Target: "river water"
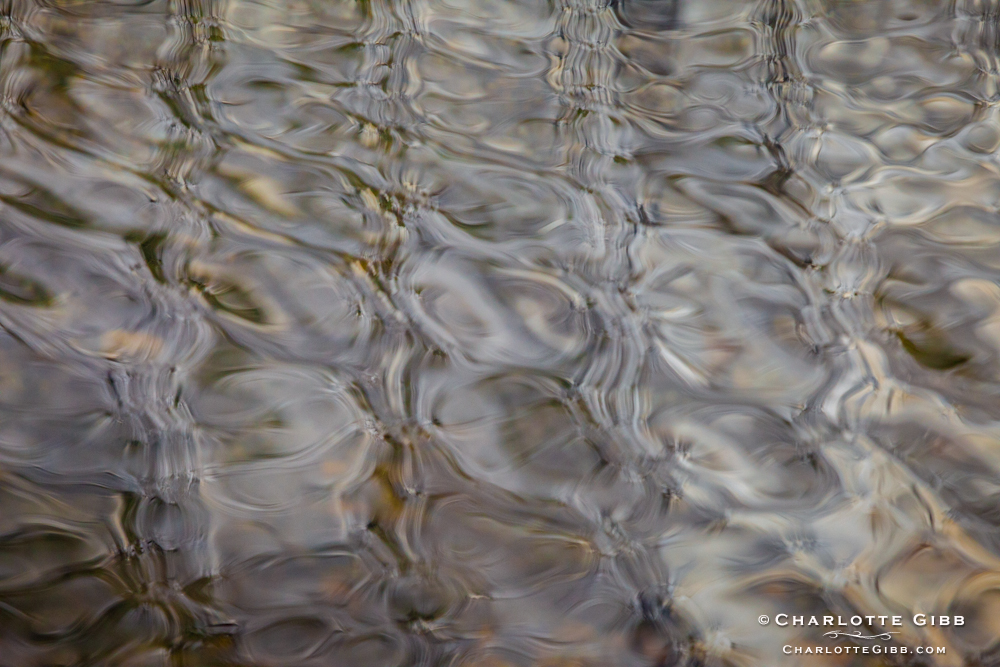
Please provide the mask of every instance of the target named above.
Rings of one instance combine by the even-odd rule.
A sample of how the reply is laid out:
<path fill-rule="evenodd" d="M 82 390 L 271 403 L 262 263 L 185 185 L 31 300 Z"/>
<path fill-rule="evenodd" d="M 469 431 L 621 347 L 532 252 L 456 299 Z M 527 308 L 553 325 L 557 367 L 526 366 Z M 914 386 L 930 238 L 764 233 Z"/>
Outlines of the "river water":
<path fill-rule="evenodd" d="M 1000 7 L 996 0 L 227 0 L 0 0 L 0 666 L 565 667 L 998 664 L 1000 626 Z M 776 624 L 777 615 L 901 615 L 901 627 L 865 623 L 865 635 L 889 630 L 896 655 L 787 656 L 785 647 L 873 645 L 821 637 L 824 628 Z M 964 626 L 916 626 L 916 614 L 963 616 Z M 922 645 L 946 648 L 931 658 L 912 655 Z"/>

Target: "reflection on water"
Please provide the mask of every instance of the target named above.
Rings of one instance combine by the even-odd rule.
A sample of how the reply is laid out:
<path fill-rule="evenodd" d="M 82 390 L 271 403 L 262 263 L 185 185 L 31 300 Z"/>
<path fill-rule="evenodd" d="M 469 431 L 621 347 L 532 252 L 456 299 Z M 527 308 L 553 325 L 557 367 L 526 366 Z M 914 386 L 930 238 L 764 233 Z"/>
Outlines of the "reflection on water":
<path fill-rule="evenodd" d="M 895 646 L 942 645 L 948 654 L 908 664 L 995 664 L 1000 626 L 1000 217 L 1000 7 L 995 0 L 536 0 L 0 0 L 0 665 L 493 666 L 799 665 L 780 646 L 821 642 L 822 628 L 758 626 L 758 614 L 904 615 Z M 966 615 L 963 628 L 914 627 L 913 613 Z M 814 656 L 811 665 L 887 664 L 861 656 Z"/>

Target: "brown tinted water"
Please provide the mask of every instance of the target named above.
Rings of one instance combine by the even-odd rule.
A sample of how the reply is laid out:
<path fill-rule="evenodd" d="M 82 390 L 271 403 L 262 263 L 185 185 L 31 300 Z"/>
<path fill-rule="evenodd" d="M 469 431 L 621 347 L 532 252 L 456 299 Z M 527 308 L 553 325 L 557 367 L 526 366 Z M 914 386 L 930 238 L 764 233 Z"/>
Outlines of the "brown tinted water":
<path fill-rule="evenodd" d="M 711 0 L 263 0 L 94 1 L 0 0 L 0 666 L 122 665 L 599 667 L 670 665 L 992 665 L 1000 663 L 1000 160 L 1000 7 L 995 0 L 764 0 L 746 3 Z M 825 628 L 759 625 L 759 614 L 901 615 L 888 647 L 944 646 L 946 654 L 784 656 L 782 646 L 853 645 L 820 637 Z M 963 627 L 914 626 L 914 613 L 964 615 Z"/>

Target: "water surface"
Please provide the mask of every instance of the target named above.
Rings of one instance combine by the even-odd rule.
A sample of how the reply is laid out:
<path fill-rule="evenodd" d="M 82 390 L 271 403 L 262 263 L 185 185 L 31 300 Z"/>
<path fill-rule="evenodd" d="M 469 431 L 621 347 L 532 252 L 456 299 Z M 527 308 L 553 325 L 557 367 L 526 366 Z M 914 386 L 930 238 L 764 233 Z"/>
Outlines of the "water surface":
<path fill-rule="evenodd" d="M 1000 94 L 1000 7 L 995 0 L 557 0 L 118 0 L 0 0 L 0 666 L 67 666 L 622 667 L 802 665 L 779 648 L 820 642 L 821 629 L 757 624 L 759 614 L 900 614 L 908 620 L 889 644 L 947 646 L 947 654 L 890 664 L 996 665 L 1000 630 Z M 965 615 L 963 628 L 914 627 L 913 613 Z M 875 656 L 814 656 L 808 665 L 889 665 Z"/>

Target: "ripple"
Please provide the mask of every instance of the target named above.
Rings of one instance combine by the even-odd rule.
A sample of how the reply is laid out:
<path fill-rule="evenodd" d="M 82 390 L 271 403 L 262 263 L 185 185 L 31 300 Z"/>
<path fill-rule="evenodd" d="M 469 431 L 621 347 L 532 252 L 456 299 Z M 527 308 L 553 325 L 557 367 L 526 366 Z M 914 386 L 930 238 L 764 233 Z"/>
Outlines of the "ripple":
<path fill-rule="evenodd" d="M 90 3 L 13 0 L 0 10 L 0 653 L 12 664 L 469 665 L 798 665 L 780 646 L 826 642 L 815 628 L 758 624 L 760 614 L 904 615 L 895 646 L 946 645 L 950 662 L 989 663 L 995 654 L 999 540 L 996 535 L 1000 274 L 997 259 L 997 7 L 996 2 L 755 2 L 440 0 L 278 3 L 267 0 Z M 965 614 L 966 626 L 913 626 L 912 614 Z"/>

